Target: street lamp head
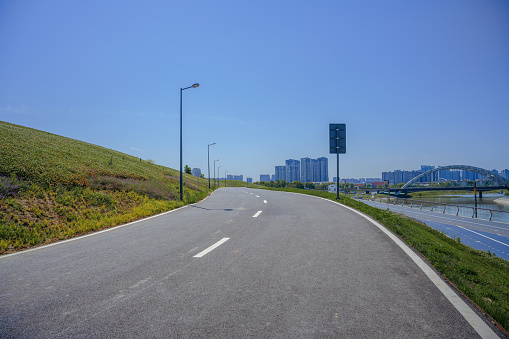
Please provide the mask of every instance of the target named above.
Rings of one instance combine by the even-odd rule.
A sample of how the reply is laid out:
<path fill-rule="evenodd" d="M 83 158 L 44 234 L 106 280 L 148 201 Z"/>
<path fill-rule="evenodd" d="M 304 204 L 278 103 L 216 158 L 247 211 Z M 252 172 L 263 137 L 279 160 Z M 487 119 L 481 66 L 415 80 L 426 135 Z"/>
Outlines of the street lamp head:
<path fill-rule="evenodd" d="M 209 144 L 209 147 L 211 145 L 215 145 L 217 143 L 211 143 L 213 144 Z"/>
<path fill-rule="evenodd" d="M 194 84 L 190 87 L 195 88 L 199 87 L 199 83 L 196 83 Z"/>

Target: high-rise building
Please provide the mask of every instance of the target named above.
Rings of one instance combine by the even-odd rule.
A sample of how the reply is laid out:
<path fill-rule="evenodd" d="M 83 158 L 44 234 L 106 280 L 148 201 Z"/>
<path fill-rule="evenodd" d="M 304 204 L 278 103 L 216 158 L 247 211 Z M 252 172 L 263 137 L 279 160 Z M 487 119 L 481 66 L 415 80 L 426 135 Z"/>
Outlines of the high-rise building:
<path fill-rule="evenodd" d="M 312 159 L 308 158 L 301 158 L 301 180 L 303 183 L 312 182 L 314 181 L 314 174 L 315 170 L 312 163 Z"/>
<path fill-rule="evenodd" d="M 452 170 L 451 173 L 451 180 L 460 181 L 461 179 L 461 172 L 458 170 Z"/>
<path fill-rule="evenodd" d="M 401 170 L 395 170 L 393 173 L 394 184 L 398 184 L 403 182 L 403 171 Z"/>
<path fill-rule="evenodd" d="M 438 174 L 437 172 L 433 172 L 435 173 L 428 174 L 422 178 L 421 182 L 433 182 L 438 180 Z M 435 166 L 427 165 L 421 165 L 421 169 L 422 173 L 423 173 L 430 170 L 435 169 Z"/>
<path fill-rule="evenodd" d="M 246 179 L 247 183 L 252 183 L 253 181 L 253 179 L 251 177 L 247 177 Z"/>
<path fill-rule="evenodd" d="M 192 175 L 197 177 L 201 177 L 199 176 L 203 173 L 201 173 L 201 169 L 199 168 L 193 168 L 192 171 Z"/>
<path fill-rule="evenodd" d="M 328 158 L 324 157 L 316 158 L 317 162 L 317 175 L 315 175 L 315 181 L 318 182 L 327 182 L 329 181 L 328 172 Z"/>
<path fill-rule="evenodd" d="M 464 170 L 462 170 L 462 180 L 472 180 L 470 181 L 476 180 L 480 178 L 479 174 L 475 172 Z"/>
<path fill-rule="evenodd" d="M 503 177 L 507 180 L 509 180 L 509 169 L 505 169 L 501 171 L 501 176 Z"/>
<path fill-rule="evenodd" d="M 389 172 L 382 172 L 382 181 L 384 181 L 384 183 L 387 179 L 388 180 L 390 185 L 394 184 L 392 176 L 392 172 L 388 171 Z"/>
<path fill-rule="evenodd" d="M 314 182 L 329 181 L 327 180 L 321 180 L 322 175 L 321 174 L 319 162 L 317 159 L 303 158 L 301 160 L 301 180 L 303 183 L 310 182 Z M 328 179 L 328 166 L 327 161 L 325 164 L 327 173 L 323 175 Z M 327 159 L 328 158 L 322 158 Z"/>
<path fill-rule="evenodd" d="M 234 175 L 234 180 L 241 181 L 243 181 L 243 175 Z"/>
<path fill-rule="evenodd" d="M 261 174 L 260 177 L 260 182 L 270 182 L 270 175 L 268 174 Z"/>
<path fill-rule="evenodd" d="M 451 170 L 443 170 L 438 172 L 439 178 L 440 179 L 447 180 L 451 180 L 452 176 Z"/>
<path fill-rule="evenodd" d="M 273 181 L 284 180 L 286 181 L 286 166 L 275 166 L 275 180 Z"/>
<path fill-rule="evenodd" d="M 286 181 L 289 182 L 300 181 L 300 161 L 292 159 L 290 159 L 285 161 L 286 165 Z"/>
<path fill-rule="evenodd" d="M 311 164 L 313 175 L 313 181 L 311 182 L 321 182 L 320 168 L 318 164 L 318 160 L 316 159 L 311 159 Z M 327 175 L 328 173 L 328 164 L 327 166 Z"/>

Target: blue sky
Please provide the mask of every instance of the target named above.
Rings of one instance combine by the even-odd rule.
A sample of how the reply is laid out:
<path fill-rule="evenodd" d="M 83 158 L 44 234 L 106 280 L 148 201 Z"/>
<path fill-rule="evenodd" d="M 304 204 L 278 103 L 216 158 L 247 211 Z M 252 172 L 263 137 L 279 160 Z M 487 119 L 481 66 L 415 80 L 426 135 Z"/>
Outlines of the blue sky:
<path fill-rule="evenodd" d="M 217 142 L 211 149 L 211 160 L 220 159 L 221 173 L 242 174 L 258 180 L 260 174 L 274 174 L 274 165 L 283 165 L 285 159 L 329 157 L 329 179 L 336 175 L 335 156 L 328 153 L 328 123 L 347 123 L 347 154 L 340 156 L 341 177 L 380 177 L 382 171 L 420 168 L 420 164 L 441 165 L 461 164 L 500 170 L 509 168 L 509 2 L 505 0 L 391 1 L 134 1 L 0 0 L 0 120 L 31 127 L 110 148 L 177 169 L 179 165 L 179 89 L 199 82 L 201 87 L 183 92 L 184 132 L 184 164 L 207 170 L 207 144 Z"/>

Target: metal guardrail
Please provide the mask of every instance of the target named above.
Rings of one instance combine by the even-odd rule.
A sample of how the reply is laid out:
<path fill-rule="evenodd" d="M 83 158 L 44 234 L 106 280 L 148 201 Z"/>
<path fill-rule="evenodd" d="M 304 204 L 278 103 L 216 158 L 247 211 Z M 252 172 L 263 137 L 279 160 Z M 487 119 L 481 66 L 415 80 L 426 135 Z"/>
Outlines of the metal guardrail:
<path fill-rule="evenodd" d="M 464 211 L 472 210 L 471 218 L 485 219 L 483 218 L 479 218 L 479 214 L 486 217 L 487 220 L 492 221 L 493 213 L 504 213 L 509 216 L 509 211 L 500 210 L 477 207 L 441 203 L 408 199 L 409 198 L 380 197 L 375 198 L 371 197 L 365 200 L 383 202 L 389 204 L 414 208 L 429 210 L 433 212 L 438 209 L 444 214 L 454 214 L 459 217 L 461 211 L 463 216 L 469 216 Z M 357 199 L 364 200 L 364 195 L 356 196 Z M 489 211 L 489 220 L 487 217 Z"/>

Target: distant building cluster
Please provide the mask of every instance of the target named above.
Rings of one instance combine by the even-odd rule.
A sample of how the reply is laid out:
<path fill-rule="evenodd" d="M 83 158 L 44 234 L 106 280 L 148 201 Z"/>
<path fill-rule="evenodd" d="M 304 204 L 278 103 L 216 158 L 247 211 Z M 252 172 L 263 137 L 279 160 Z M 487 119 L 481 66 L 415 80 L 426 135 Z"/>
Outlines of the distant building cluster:
<path fill-rule="evenodd" d="M 192 171 L 192 175 L 198 177 L 200 177 L 202 173 L 201 174 L 201 169 L 199 168 L 193 168 Z"/>
<path fill-rule="evenodd" d="M 227 180 L 232 180 L 243 181 L 243 175 L 227 175 Z"/>
<path fill-rule="evenodd" d="M 307 158 L 301 158 L 301 160 L 290 159 L 286 160 L 284 166 L 275 166 L 275 174 L 272 175 L 268 174 L 260 174 L 260 181 L 264 181 L 266 182 L 282 180 L 289 182 L 300 181 L 304 183 L 311 182 L 328 182 L 328 158 L 324 157 L 315 159 Z"/>
<path fill-rule="evenodd" d="M 218 180 L 232 180 L 243 181 L 243 175 L 232 175 L 228 174 L 225 179 L 224 177 L 218 178 Z M 249 179 L 253 180 L 251 178 L 247 178 L 247 179 L 249 183 Z"/>
<path fill-rule="evenodd" d="M 346 178 L 344 179 L 340 179 L 341 182 L 352 183 L 357 185 L 370 184 L 382 182 L 383 183 L 382 179 L 380 178 L 358 178 L 360 179 L 352 178 Z M 333 182 L 337 182 L 337 177 L 333 177 L 332 183 Z"/>
<path fill-rule="evenodd" d="M 328 158 L 322 157 L 317 159 L 305 158 L 301 158 L 301 160 L 289 159 L 285 161 L 285 165 L 275 166 L 275 174 L 260 174 L 260 182 L 267 182 L 281 180 L 288 182 L 300 181 L 304 183 L 311 182 L 315 183 L 322 182 L 329 182 L 328 169 Z M 436 166 L 426 165 L 421 165 L 421 169 L 408 171 L 406 170 L 398 170 L 382 172 L 382 178 L 348 178 L 339 180 L 350 184 L 354 184 L 358 187 L 363 187 L 370 184 L 372 187 L 383 186 L 388 179 L 391 185 L 395 185 L 401 183 L 405 183 L 425 172 L 437 168 Z M 477 173 L 464 170 L 456 170 L 455 169 L 438 171 L 422 177 L 419 182 L 424 183 L 440 181 L 455 181 L 485 179 L 485 177 Z M 494 168 L 492 172 L 501 176 L 509 181 L 509 169 L 505 169 L 500 172 Z M 226 180 L 234 180 L 243 181 L 243 175 L 227 175 Z M 192 168 L 192 174 L 198 177 L 202 174 L 200 168 Z M 253 178 L 248 177 L 246 180 L 249 184 L 253 182 Z M 336 182 L 336 177 L 333 177 L 332 182 Z M 217 179 L 224 180 L 224 177 Z"/>
<path fill-rule="evenodd" d="M 419 182 L 426 183 L 440 181 L 459 181 L 466 180 L 471 181 L 479 179 L 486 179 L 485 177 L 477 173 L 470 171 L 449 169 L 451 170 L 445 170 L 439 171 L 426 175 L 419 179 Z M 421 165 L 421 169 L 409 171 L 403 170 L 397 170 L 386 172 L 382 172 L 382 180 L 388 180 L 392 186 L 400 183 L 405 183 L 422 174 L 427 171 L 437 168 L 438 167 L 427 165 Z M 494 169 L 490 172 L 500 175 L 509 181 L 509 170 L 507 169 L 498 172 L 498 170 Z"/>
<path fill-rule="evenodd" d="M 234 180 L 243 181 L 243 175 L 227 175 L 226 179 L 229 180 Z M 200 177 L 202 173 L 200 168 L 193 168 L 192 171 L 193 176 Z M 218 177 L 215 179 L 220 180 L 225 180 L 225 178 L 224 177 L 220 178 Z M 252 178 L 247 178 L 247 182 L 251 182 L 252 184 Z"/>

